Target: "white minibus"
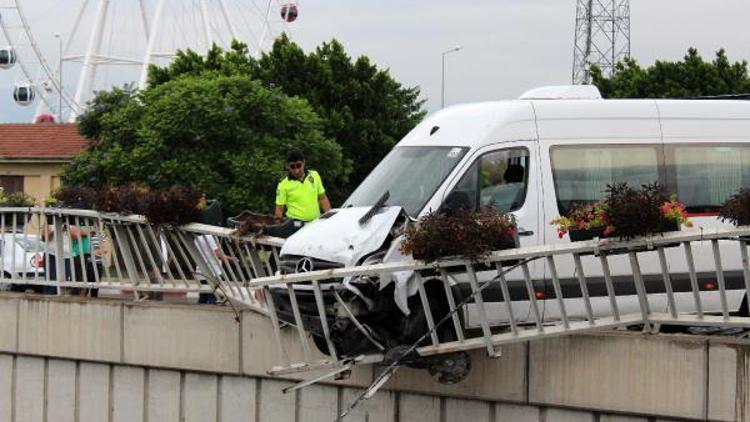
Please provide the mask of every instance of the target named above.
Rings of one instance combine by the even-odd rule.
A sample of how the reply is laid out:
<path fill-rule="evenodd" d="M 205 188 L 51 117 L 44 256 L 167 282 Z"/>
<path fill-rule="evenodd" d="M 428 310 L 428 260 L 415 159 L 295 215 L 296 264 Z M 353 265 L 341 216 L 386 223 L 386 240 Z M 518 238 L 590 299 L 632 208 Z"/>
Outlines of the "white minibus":
<path fill-rule="evenodd" d="M 567 236 L 560 238 L 550 221 L 569 211 L 572 205 L 601 199 L 608 184 L 622 182 L 637 185 L 658 182 L 685 204 L 695 227 L 729 226 L 718 219 L 718 209 L 729 196 L 750 183 L 750 101 L 716 100 L 603 99 L 594 86 L 564 86 L 533 89 L 516 100 L 457 105 L 433 113 L 407 134 L 358 187 L 340 209 L 333 210 L 290 237 L 281 250 L 281 272 L 333 268 L 404 259 L 398 248 L 403 223 L 440 209 L 450 195 L 462 197 L 473 208 L 491 205 L 516 216 L 521 247 L 571 242 Z M 403 345 L 423 331 L 424 320 L 411 273 L 385 275 L 378 280 L 331 280 L 327 288 L 347 290 L 349 307 L 379 336 Z M 705 312 L 720 311 L 710 242 L 704 242 L 693 249 Z M 609 261 L 621 314 L 639 312 L 627 256 L 612 256 Z M 738 312 L 745 301 L 739 251 L 722 244 L 729 309 Z M 652 311 L 666 311 L 667 303 L 659 263 L 655 253 L 642 253 L 641 266 Z M 573 260 L 560 257 L 555 260 L 570 318 L 585 316 Z M 668 248 L 667 255 L 679 312 L 690 312 L 694 304 L 684 259 L 676 259 L 682 248 Z M 531 263 L 531 275 L 545 320 L 554 319 L 559 312 L 545 262 Z M 597 257 L 582 257 L 595 315 L 604 315 L 610 308 Z M 531 320 L 528 296 L 519 270 L 508 276 L 515 317 L 521 322 Z M 500 290 L 491 286 L 482 292 L 492 323 L 503 324 L 509 320 Z M 341 349 L 357 350 L 356 329 L 344 323 L 340 333 Z M 456 299 L 466 298 L 470 291 L 463 274 L 452 274 Z M 476 326 L 476 306 L 470 304 L 462 318 L 467 327 Z M 292 313 L 285 301 L 286 289 L 276 289 L 281 312 Z M 427 287 L 432 298 L 445 294 L 437 279 L 434 288 Z M 300 287 L 301 302 L 305 301 L 304 285 Z M 372 215 L 374 204 L 382 208 Z M 325 301 L 335 307 L 335 299 Z"/>

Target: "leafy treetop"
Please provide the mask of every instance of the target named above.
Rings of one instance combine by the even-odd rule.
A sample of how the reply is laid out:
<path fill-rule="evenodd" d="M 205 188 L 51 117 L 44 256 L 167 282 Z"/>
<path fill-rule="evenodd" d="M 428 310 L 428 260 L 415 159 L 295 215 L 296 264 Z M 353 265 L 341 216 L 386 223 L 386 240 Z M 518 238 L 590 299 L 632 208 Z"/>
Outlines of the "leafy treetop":
<path fill-rule="evenodd" d="M 352 165 L 352 173 L 347 183 L 327 187 L 335 202 L 343 200 L 369 173 L 400 139 L 424 117 L 419 88 L 404 88 L 385 70 L 379 70 L 365 55 L 353 60 L 337 40 L 324 43 L 311 53 L 306 53 L 283 34 L 275 42 L 272 49 L 255 60 L 248 54 L 246 45 L 235 42 L 230 50 L 224 52 L 216 46 L 204 57 L 190 51 L 181 53 L 171 65 L 165 68 L 151 67 L 149 84 L 155 86 L 185 74 L 197 75 L 208 72 L 225 75 L 250 75 L 267 87 L 276 87 L 286 94 L 305 99 L 322 119 L 322 129 L 325 136 L 334 139 L 342 148 L 344 156 Z"/>
<path fill-rule="evenodd" d="M 220 200 L 233 212 L 244 208 L 267 213 L 273 206 L 273 189 L 283 173 L 285 152 L 292 147 L 304 150 L 310 166 L 320 171 L 332 200 L 340 203 L 402 136 L 421 120 L 424 114 L 418 88 L 404 88 L 392 78 L 387 70 L 380 70 L 364 56 L 352 61 L 336 39 L 307 54 L 284 35 L 276 41 L 272 49 L 255 60 L 243 43 L 235 42 L 225 51 L 215 46 L 203 56 L 189 50 L 180 52 L 168 67 L 150 67 L 148 88 L 139 92 L 127 86 L 100 93 L 90 102 L 86 111 L 79 119 L 79 132 L 92 140 L 89 149 L 74 160 L 63 175 L 64 183 L 96 187 L 136 182 L 158 189 L 177 184 L 191 185 Z"/>
<path fill-rule="evenodd" d="M 750 93 L 750 78 L 748 74 L 748 65 L 746 61 L 730 63 L 723 48 L 717 52 L 714 61 L 705 61 L 695 48 L 690 48 L 682 61 L 673 62 L 663 61 L 656 61 L 654 65 L 646 68 L 641 67 L 634 58 L 629 58 L 617 64 L 612 78 L 605 76 L 600 68 L 593 66 L 591 70 L 592 81 L 599 89 L 605 98 L 687 98 L 692 97 Z"/>

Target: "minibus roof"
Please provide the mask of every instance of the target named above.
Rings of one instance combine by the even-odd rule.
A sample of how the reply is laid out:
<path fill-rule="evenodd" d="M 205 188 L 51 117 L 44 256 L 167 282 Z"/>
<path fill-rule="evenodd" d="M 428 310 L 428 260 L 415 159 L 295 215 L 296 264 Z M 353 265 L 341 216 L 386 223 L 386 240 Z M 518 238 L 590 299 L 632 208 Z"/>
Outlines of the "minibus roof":
<path fill-rule="evenodd" d="M 705 137 L 713 134 L 723 139 L 736 137 L 750 140 L 750 101 L 743 100 L 593 99 L 533 99 L 474 103 L 451 106 L 430 115 L 401 140 L 399 146 L 464 146 L 474 148 L 505 141 L 541 139 L 571 140 L 578 139 L 654 139 L 680 137 Z"/>

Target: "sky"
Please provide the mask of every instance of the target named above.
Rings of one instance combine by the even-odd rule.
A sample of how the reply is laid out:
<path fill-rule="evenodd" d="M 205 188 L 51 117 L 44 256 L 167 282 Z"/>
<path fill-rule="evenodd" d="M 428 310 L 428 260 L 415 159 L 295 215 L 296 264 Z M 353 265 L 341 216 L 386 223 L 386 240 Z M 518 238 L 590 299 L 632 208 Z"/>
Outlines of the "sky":
<path fill-rule="evenodd" d="M 457 45 L 463 46 L 461 50 L 445 57 L 445 105 L 460 103 L 515 98 L 526 90 L 539 86 L 571 83 L 576 0 L 436 0 L 430 1 L 376 0 L 298 0 L 299 18 L 289 26 L 292 38 L 306 50 L 313 49 L 322 42 L 337 38 L 352 56 L 367 55 L 379 67 L 389 69 L 394 78 L 406 86 L 419 86 L 427 110 L 433 112 L 440 108 L 441 88 L 441 53 Z M 650 64 L 657 60 L 679 60 L 690 46 L 696 46 L 704 57 L 712 57 L 717 48 L 725 48 L 731 60 L 750 60 L 750 27 L 745 23 L 750 15 L 750 3 L 746 0 L 631 0 L 631 54 L 642 64 Z M 75 10 L 81 0 L 22 0 L 31 28 L 46 59 L 53 63 L 58 57 L 55 33 L 68 34 L 75 18 Z M 31 121 L 36 107 L 17 107 L 11 99 L 12 85 L 19 80 L 18 69 L 0 71 L 0 122 Z M 136 42 L 139 22 L 136 15 L 120 12 L 121 25 L 114 31 L 128 35 L 128 40 L 108 42 L 125 45 L 139 55 L 142 43 Z M 138 79 L 137 71 L 120 68 L 111 71 L 111 79 Z M 69 69 L 64 84 L 72 91 L 77 79 L 77 69 Z M 119 7 L 136 0 L 118 0 Z M 77 52 L 82 52 L 84 43 L 81 38 Z M 87 22 L 94 20 L 92 14 L 84 17 Z M 226 0 L 238 3 L 251 0 Z M 6 42 L 0 34 L 0 46 Z M 188 21 L 185 26 L 196 27 Z"/>

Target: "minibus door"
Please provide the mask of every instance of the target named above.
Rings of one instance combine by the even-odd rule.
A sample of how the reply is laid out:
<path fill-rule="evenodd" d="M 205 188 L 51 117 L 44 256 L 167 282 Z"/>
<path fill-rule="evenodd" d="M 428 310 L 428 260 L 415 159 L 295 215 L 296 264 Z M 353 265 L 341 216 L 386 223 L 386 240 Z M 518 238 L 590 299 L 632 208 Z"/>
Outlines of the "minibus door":
<path fill-rule="evenodd" d="M 539 196 L 538 155 L 535 141 L 514 141 L 490 146 L 477 152 L 471 165 L 446 197 L 452 197 L 447 202 L 464 204 L 472 209 L 492 207 L 500 211 L 512 213 L 516 219 L 521 247 L 538 245 L 542 240 L 539 224 L 540 205 Z M 505 275 L 508 281 L 513 308 L 513 315 L 516 320 L 524 322 L 534 318 L 530 311 L 528 295 L 523 279 L 523 272 L 518 268 Z M 509 316 L 499 285 L 496 281 L 482 291 L 486 305 L 488 320 L 493 324 L 504 324 L 508 322 Z M 476 305 L 467 306 L 466 325 L 471 327 L 479 325 Z M 543 265 L 535 262 L 529 265 L 532 280 L 543 280 Z M 496 278 L 496 271 L 488 269 L 477 274 L 480 282 L 488 281 Z M 470 294 L 470 288 L 464 277 L 457 277 L 462 295 Z M 540 301 L 540 314 L 544 311 Z"/>

